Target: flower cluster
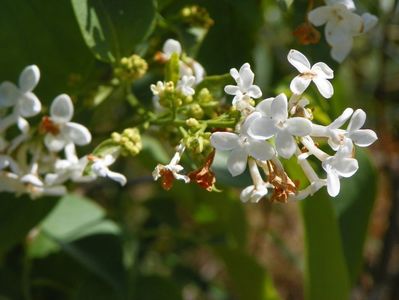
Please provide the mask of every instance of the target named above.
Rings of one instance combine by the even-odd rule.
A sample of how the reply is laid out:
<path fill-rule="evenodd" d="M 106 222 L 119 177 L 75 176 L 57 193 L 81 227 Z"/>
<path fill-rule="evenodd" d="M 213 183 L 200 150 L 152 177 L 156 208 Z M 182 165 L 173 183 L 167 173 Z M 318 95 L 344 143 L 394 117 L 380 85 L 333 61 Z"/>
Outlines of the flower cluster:
<path fill-rule="evenodd" d="M 321 26 L 325 24 L 325 37 L 328 43 L 331 47 L 331 55 L 334 60 L 341 62 L 347 57 L 353 46 L 353 37 L 360 35 L 369 31 L 377 24 L 377 17 L 369 13 L 364 13 L 361 15 L 355 14 L 355 5 L 353 0 L 325 0 L 326 5 L 317 8 L 309 12 L 308 19 L 314 26 Z"/>
<path fill-rule="evenodd" d="M 94 180 L 99 176 L 112 178 L 122 184 L 126 182 L 125 177 L 108 169 L 118 155 L 118 150 L 103 157 L 97 157 L 93 155 L 87 155 L 79 158 L 76 151 L 76 146 L 88 145 L 91 141 L 91 134 L 85 126 L 71 121 L 74 114 L 74 107 L 72 101 L 68 95 L 62 94 L 56 97 L 50 106 L 49 115 L 43 116 L 39 123 L 32 129 L 27 119 L 39 115 L 42 109 L 42 104 L 33 91 L 39 82 L 40 72 L 38 66 L 32 65 L 25 68 L 20 75 L 18 86 L 8 81 L 1 83 L 0 88 L 0 192 L 5 191 L 20 194 L 28 194 L 33 198 L 45 195 L 62 195 L 68 192 L 65 185 L 67 181 L 80 182 L 86 182 Z M 20 133 L 15 135 L 14 125 L 18 128 Z"/>
<path fill-rule="evenodd" d="M 286 94 L 282 93 L 275 97 L 262 100 L 255 107 L 253 98 L 257 98 L 261 96 L 260 88 L 253 83 L 254 75 L 247 63 L 243 65 L 239 71 L 232 69 L 230 73 L 236 82 L 236 86 L 227 85 L 225 89 L 226 93 L 234 95 L 233 104 L 242 114 L 241 120 L 237 125 L 234 132 L 222 131 L 213 133 L 210 139 L 213 146 L 219 151 L 230 151 L 227 167 L 232 176 L 242 175 L 247 165 L 254 184 L 242 190 L 241 197 L 242 201 L 256 202 L 268 194 L 268 190 L 272 190 L 271 200 L 285 202 L 289 200 L 299 200 L 313 194 L 323 186 L 327 186 L 328 193 L 333 197 L 337 196 L 340 190 L 340 177 L 351 177 L 358 170 L 358 163 L 354 156 L 354 145 L 361 147 L 366 147 L 372 144 L 378 138 L 372 130 L 362 128 L 366 119 L 365 111 L 359 109 L 354 111 L 350 108 L 346 109 L 337 119 L 327 126 L 312 123 L 312 115 L 306 108 L 308 101 L 303 97 L 303 93 L 313 81 L 321 95 L 326 98 L 330 98 L 333 94 L 333 88 L 329 80 L 333 78 L 333 71 L 324 63 L 320 62 L 311 66 L 307 58 L 299 51 L 291 50 L 288 55 L 288 61 L 301 73 L 291 81 L 290 88 L 293 94 L 288 101 Z M 297 160 L 309 182 L 308 187 L 298 191 L 298 185 L 287 174 L 279 158 L 289 159 L 295 155 Z M 320 178 L 308 160 L 312 156 L 319 160 L 326 174 L 326 178 Z M 318 147 L 315 138 L 327 140 L 333 154 L 328 154 Z M 259 168 L 266 174 L 267 180 L 262 178 Z M 346 129 L 341 128 L 349 119 L 349 123 Z"/>

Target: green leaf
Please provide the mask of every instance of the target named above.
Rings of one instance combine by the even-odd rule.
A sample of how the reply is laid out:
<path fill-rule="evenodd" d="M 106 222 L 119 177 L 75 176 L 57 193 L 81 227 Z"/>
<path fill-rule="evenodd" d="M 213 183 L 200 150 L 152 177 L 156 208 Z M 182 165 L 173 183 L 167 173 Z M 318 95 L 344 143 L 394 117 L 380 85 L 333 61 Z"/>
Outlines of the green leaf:
<path fill-rule="evenodd" d="M 220 257 L 220 259 L 224 262 L 233 290 L 237 293 L 238 299 L 243 300 L 251 299 L 252 300 L 276 300 L 281 299 L 274 287 L 273 283 L 269 275 L 267 274 L 265 269 L 256 262 L 252 257 L 241 251 L 222 247 L 217 247 L 214 252 Z"/>
<path fill-rule="evenodd" d="M 107 62 L 113 62 L 117 61 L 123 57 L 132 54 L 136 46 L 146 38 L 150 34 L 154 27 L 155 13 L 156 13 L 155 6 L 153 1 L 127 0 L 114 0 L 110 1 L 104 0 L 72 0 L 73 8 L 83 36 L 86 43 L 98 59 Z"/>
<path fill-rule="evenodd" d="M 222 75 L 218 75 L 208 76 L 203 79 L 197 86 L 196 89 L 196 93 L 200 92 L 203 88 L 207 88 L 213 96 L 214 95 L 220 98 L 224 93 L 223 89 L 225 85 L 232 84 L 234 82 L 230 74 L 224 74 Z"/>
<path fill-rule="evenodd" d="M 341 190 L 339 196 L 332 201 L 338 216 L 343 248 L 352 285 L 356 282 L 358 276 L 361 270 L 363 258 L 363 249 L 367 233 L 371 213 L 376 196 L 377 182 L 377 178 L 376 173 L 370 161 L 366 152 L 359 148 L 356 155 L 359 162 L 360 169 L 354 176 L 349 179 L 345 179 L 341 180 Z"/>
<path fill-rule="evenodd" d="M 28 196 L 23 196 L 17 197 L 9 193 L 0 193 L 0 253 L 2 253 L 19 242 L 22 242 L 25 238 L 30 230 L 42 220 L 51 210 L 57 203 L 56 198 L 50 197 L 46 197 L 34 200 L 33 200 Z"/>
<path fill-rule="evenodd" d="M 109 220 L 105 219 L 105 212 L 99 205 L 88 199 L 77 195 L 67 195 L 61 199 L 56 207 L 38 227 L 40 234 L 29 244 L 29 255 L 32 257 L 44 257 L 51 253 L 60 249 L 64 243 L 70 242 L 86 236 L 98 233 L 107 233 L 116 234 L 120 231 L 115 223 Z"/>
<path fill-rule="evenodd" d="M 303 201 L 301 206 L 305 233 L 305 250 L 306 254 L 305 279 L 305 299 L 310 300 L 327 300 L 348 299 L 350 290 L 349 278 L 342 246 L 338 221 L 329 196 L 324 188 L 312 196 Z"/>
<path fill-rule="evenodd" d="M 137 288 L 134 299 L 149 300 L 178 300 L 182 299 L 182 293 L 180 289 L 176 283 L 172 280 L 167 278 L 155 275 L 149 276 L 141 276 L 137 279 L 136 286 Z"/>

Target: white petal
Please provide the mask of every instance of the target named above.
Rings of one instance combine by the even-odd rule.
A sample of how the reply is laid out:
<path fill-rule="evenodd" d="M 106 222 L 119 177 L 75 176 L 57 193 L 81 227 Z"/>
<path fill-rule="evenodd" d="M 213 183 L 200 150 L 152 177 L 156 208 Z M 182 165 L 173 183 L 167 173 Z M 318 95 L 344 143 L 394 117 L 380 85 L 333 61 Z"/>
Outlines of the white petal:
<path fill-rule="evenodd" d="M 163 52 L 167 55 L 168 59 L 174 53 L 176 53 L 180 55 L 182 51 L 181 44 L 176 40 L 172 39 L 168 39 L 164 44 L 163 48 Z"/>
<path fill-rule="evenodd" d="M 277 133 L 276 138 L 276 147 L 278 154 L 284 158 L 289 159 L 294 153 L 296 149 L 296 144 L 294 139 L 288 132 L 284 131 L 281 131 Z"/>
<path fill-rule="evenodd" d="M 241 85 L 244 90 L 243 89 L 243 93 L 245 91 L 246 92 L 253 83 L 254 79 L 254 74 L 250 68 L 250 65 L 247 63 L 240 68 L 240 73 L 239 71 L 241 81 Z"/>
<path fill-rule="evenodd" d="M 66 142 L 61 135 L 57 135 L 55 136 L 49 133 L 45 135 L 44 142 L 46 146 L 50 151 L 57 152 L 64 148 Z"/>
<path fill-rule="evenodd" d="M 229 85 L 225 86 L 224 90 L 226 94 L 232 95 L 236 95 L 239 91 L 239 87 L 237 86 L 232 85 Z"/>
<path fill-rule="evenodd" d="M 29 131 L 30 127 L 28 122 L 23 118 L 22 117 L 18 117 L 17 124 L 18 127 L 22 133 L 26 135 Z"/>
<path fill-rule="evenodd" d="M 231 68 L 230 70 L 230 74 L 237 83 L 238 83 L 238 82 L 240 79 L 240 75 L 237 69 L 235 68 Z"/>
<path fill-rule="evenodd" d="M 40 79 L 40 72 L 39 68 L 35 65 L 30 65 L 25 68 L 20 75 L 19 80 L 19 87 L 20 89 L 23 93 L 30 92 L 35 88 L 38 83 Z"/>
<path fill-rule="evenodd" d="M 350 132 L 353 132 L 360 129 L 364 124 L 366 120 L 366 114 L 363 110 L 359 109 L 357 109 L 353 114 L 348 126 L 347 130 Z"/>
<path fill-rule="evenodd" d="M 336 129 L 341 127 L 351 116 L 353 112 L 353 109 L 351 108 L 346 108 L 342 114 L 331 123 L 328 127 L 332 129 Z"/>
<path fill-rule="evenodd" d="M 273 119 L 277 120 L 278 121 L 284 121 L 287 119 L 288 115 L 288 105 L 287 98 L 284 93 L 280 93 L 272 102 L 271 107 L 271 112 Z"/>
<path fill-rule="evenodd" d="M 362 14 L 363 25 L 362 32 L 365 33 L 369 31 L 378 23 L 378 19 L 376 16 L 369 13 L 366 13 Z"/>
<path fill-rule="evenodd" d="M 367 147 L 375 142 L 378 138 L 375 132 L 369 129 L 365 129 L 361 130 L 358 130 L 350 134 L 350 136 L 349 136 L 357 146 L 363 147 Z"/>
<path fill-rule="evenodd" d="M 244 121 L 241 127 L 240 132 L 243 135 L 248 135 L 249 128 L 251 127 L 253 122 L 257 119 L 262 117 L 262 115 L 260 112 L 254 111 L 254 112 L 248 115 Z"/>
<path fill-rule="evenodd" d="M 71 120 L 74 113 L 74 109 L 72 101 L 68 95 L 66 94 L 62 94 L 58 96 L 53 100 L 53 101 L 50 108 L 50 115 L 53 121 L 57 123 L 65 123 L 70 121 Z"/>
<path fill-rule="evenodd" d="M 334 92 L 333 86 L 332 85 L 327 79 L 321 78 L 317 76 L 317 77 L 314 78 L 313 81 L 317 87 L 317 88 L 322 96 L 328 99 L 331 98 Z"/>
<path fill-rule="evenodd" d="M 26 174 L 28 175 L 24 175 L 21 179 L 21 182 L 25 183 L 29 183 L 33 185 L 38 187 L 42 187 L 43 186 L 43 182 L 36 176 L 32 174 Z"/>
<path fill-rule="evenodd" d="M 292 49 L 291 49 L 287 57 L 288 61 L 301 73 L 303 73 L 309 71 L 310 67 L 310 63 L 306 57 L 300 52 L 296 50 Z"/>
<path fill-rule="evenodd" d="M 123 174 L 115 172 L 108 170 L 107 174 L 107 178 L 108 177 L 113 180 L 117 182 L 122 186 L 124 186 L 126 184 L 127 180 L 125 176 Z"/>
<path fill-rule="evenodd" d="M 288 132 L 292 135 L 297 136 L 305 136 L 310 134 L 312 130 L 312 123 L 308 120 L 304 118 L 300 117 L 292 117 L 294 118 L 289 118 L 286 122 Z"/>
<path fill-rule="evenodd" d="M 21 116 L 26 117 L 31 117 L 36 115 L 40 112 L 42 107 L 40 102 L 36 95 L 30 92 L 26 92 L 28 93 L 23 94 L 19 100 L 18 101 L 18 111 Z"/>
<path fill-rule="evenodd" d="M 222 151 L 231 150 L 237 147 L 238 147 L 238 135 L 228 132 L 216 132 L 212 134 L 210 139 L 212 146 L 218 150 Z"/>
<path fill-rule="evenodd" d="M 291 81 L 290 85 L 290 89 L 294 94 L 301 95 L 306 89 L 309 85 L 311 81 L 311 79 L 303 77 L 304 76 L 298 75 Z"/>
<path fill-rule="evenodd" d="M 330 19 L 331 15 L 331 11 L 332 11 L 331 7 L 327 6 L 322 6 L 313 10 L 308 13 L 308 19 L 312 24 L 316 26 L 320 26 L 324 24 Z"/>
<path fill-rule="evenodd" d="M 334 5 L 339 4 L 343 5 L 349 10 L 353 10 L 355 9 L 355 5 L 353 1 L 354 0 L 325 0 L 326 4 L 330 5 Z"/>
<path fill-rule="evenodd" d="M 350 177 L 355 174 L 359 167 L 358 165 L 358 161 L 356 159 L 352 158 L 341 158 L 343 159 L 336 160 L 334 164 L 334 167 L 336 172 L 339 176 L 346 177 Z"/>
<path fill-rule="evenodd" d="M 271 138 L 276 132 L 277 130 L 275 126 L 275 122 L 273 120 L 266 118 L 262 117 L 257 119 L 253 121 L 249 127 L 248 132 L 249 135 L 254 138 L 263 140 Z"/>
<path fill-rule="evenodd" d="M 256 110 L 262 113 L 267 116 L 271 116 L 271 107 L 272 101 L 275 99 L 273 97 L 265 99 L 258 103 L 257 107 L 256 105 Z"/>
<path fill-rule="evenodd" d="M 248 88 L 247 93 L 248 96 L 256 99 L 261 97 L 262 95 L 261 89 L 256 85 L 253 85 Z"/>
<path fill-rule="evenodd" d="M 80 124 L 72 122 L 67 122 L 62 129 L 63 134 L 69 138 L 73 143 L 80 146 L 89 144 L 91 141 L 91 134 L 88 129 L 84 126 Z"/>
<path fill-rule="evenodd" d="M 227 164 L 228 169 L 232 176 L 236 176 L 241 174 L 245 171 L 247 163 L 247 154 L 245 150 L 241 148 L 235 148 L 230 154 L 228 159 Z"/>
<path fill-rule="evenodd" d="M 16 104 L 18 99 L 21 97 L 21 93 L 17 87 L 12 83 L 7 81 L 6 81 L 0 84 L 0 108 L 3 107 L 8 107 L 12 106 Z"/>
<path fill-rule="evenodd" d="M 192 65 L 193 69 L 194 69 L 195 83 L 198 84 L 204 79 L 205 75 L 205 70 L 202 65 L 195 61 L 194 62 Z"/>
<path fill-rule="evenodd" d="M 275 151 L 273 147 L 268 142 L 260 140 L 250 139 L 249 145 L 246 147 L 248 154 L 258 160 L 265 161 L 265 160 L 269 160 L 273 157 L 275 156 Z"/>
<path fill-rule="evenodd" d="M 240 194 L 240 200 L 245 203 L 250 201 L 255 188 L 254 185 L 251 185 L 242 190 L 242 192 Z"/>
<path fill-rule="evenodd" d="M 330 53 L 332 58 L 336 61 L 340 63 L 348 56 L 352 48 L 353 43 L 353 39 L 351 37 L 350 40 L 348 38 L 347 42 L 344 42 L 336 44 L 337 45 L 332 46 Z"/>
<path fill-rule="evenodd" d="M 319 76 L 323 78 L 330 79 L 331 79 L 334 77 L 334 73 L 332 69 L 326 64 L 322 62 L 317 62 L 319 63 L 314 64 L 311 69 L 313 71 Z"/>
<path fill-rule="evenodd" d="M 327 190 L 329 195 L 333 197 L 337 196 L 339 194 L 340 188 L 340 181 L 338 175 L 333 172 L 328 172 L 327 175 Z"/>

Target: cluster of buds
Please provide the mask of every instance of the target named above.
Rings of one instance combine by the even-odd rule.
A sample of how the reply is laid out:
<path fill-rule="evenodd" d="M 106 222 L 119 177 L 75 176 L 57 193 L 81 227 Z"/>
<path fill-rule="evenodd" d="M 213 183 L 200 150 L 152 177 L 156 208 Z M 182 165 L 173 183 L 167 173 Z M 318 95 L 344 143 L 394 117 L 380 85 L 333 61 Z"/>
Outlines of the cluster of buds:
<path fill-rule="evenodd" d="M 136 156 L 140 152 L 142 148 L 142 144 L 141 137 L 139 130 L 136 128 L 127 128 L 120 134 L 116 132 L 112 133 L 111 137 L 113 141 L 121 146 L 121 154 L 125 156 L 129 155 L 134 156 Z"/>
<path fill-rule="evenodd" d="M 76 146 L 88 145 L 91 141 L 91 134 L 85 126 L 71 121 L 74 113 L 74 107 L 72 101 L 68 95 L 62 94 L 56 97 L 50 106 L 49 115 L 43 116 L 41 122 L 35 126 L 38 130 L 33 129 L 26 119 L 39 115 L 42 109 L 41 102 L 33 92 L 40 80 L 40 72 L 38 66 L 32 65 L 25 68 L 20 75 L 18 86 L 8 81 L 0 83 L 0 109 L 1 113 L 0 122 L 0 191 L 12 192 L 16 194 L 28 194 L 33 198 L 45 195 L 62 195 L 68 192 L 65 185 L 67 181 L 80 182 L 94 181 L 99 176 L 107 176 L 107 172 L 98 172 L 99 166 L 102 166 L 102 170 L 108 170 L 108 166 L 112 163 L 109 159 L 98 158 L 95 163 L 91 164 L 90 154 L 79 158 L 76 151 Z M 14 125 L 18 128 L 21 133 L 15 134 Z M 85 171 L 89 164 L 91 167 L 89 171 Z"/>
<path fill-rule="evenodd" d="M 138 55 L 134 54 L 132 56 L 128 57 L 124 57 L 120 60 L 120 64 L 114 69 L 115 75 L 118 79 L 119 78 L 124 81 L 132 81 L 138 79 L 142 77 L 146 74 L 148 67 L 148 65 L 146 61 Z"/>
<path fill-rule="evenodd" d="M 192 27 L 199 27 L 203 28 L 208 29 L 214 24 L 214 22 L 206 9 L 196 5 L 191 5 L 193 6 L 188 6 L 184 7 L 181 11 L 181 16 L 183 19 L 183 21 Z"/>

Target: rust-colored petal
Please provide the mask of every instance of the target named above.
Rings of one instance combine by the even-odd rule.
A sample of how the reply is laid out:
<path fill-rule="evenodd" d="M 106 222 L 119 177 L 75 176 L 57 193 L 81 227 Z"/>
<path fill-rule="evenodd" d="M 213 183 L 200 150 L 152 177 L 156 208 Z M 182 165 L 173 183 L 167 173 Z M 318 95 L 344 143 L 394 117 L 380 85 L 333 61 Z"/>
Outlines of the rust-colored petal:
<path fill-rule="evenodd" d="M 306 22 L 301 24 L 294 30 L 293 34 L 298 40 L 300 44 L 304 45 L 315 44 L 319 43 L 320 39 L 320 32 L 313 26 L 310 23 Z"/>
<path fill-rule="evenodd" d="M 214 173 L 210 168 L 213 162 L 215 154 L 215 151 L 212 151 L 208 156 L 204 164 L 201 168 L 198 169 L 189 173 L 188 176 L 189 177 L 191 182 L 195 182 L 200 186 L 208 191 L 212 191 L 213 188 L 216 181 L 215 175 Z"/>

